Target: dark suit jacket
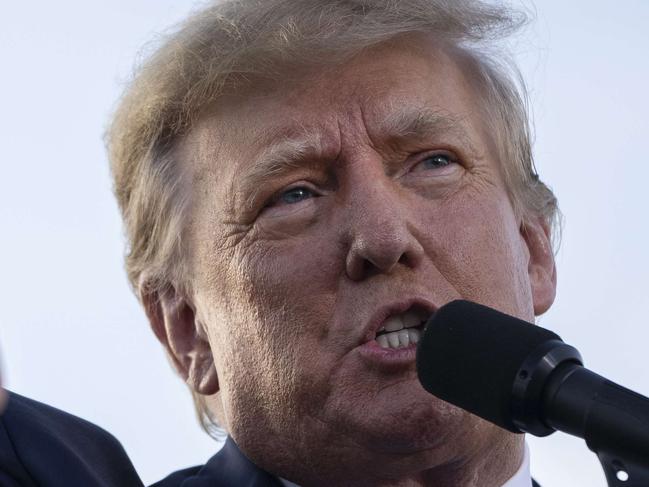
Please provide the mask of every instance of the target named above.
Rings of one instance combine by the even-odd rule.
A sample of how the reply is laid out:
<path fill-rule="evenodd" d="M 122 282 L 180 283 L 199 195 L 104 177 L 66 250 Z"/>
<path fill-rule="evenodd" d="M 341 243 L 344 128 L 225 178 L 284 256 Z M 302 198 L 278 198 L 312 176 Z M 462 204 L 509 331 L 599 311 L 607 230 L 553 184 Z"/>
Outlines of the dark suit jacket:
<path fill-rule="evenodd" d="M 9 392 L 9 402 L 6 410 L 0 418 L 0 487 L 143 487 L 143 484 L 120 443 L 109 433 L 91 423 L 49 406 Z M 239 449 L 229 436 L 223 448 L 204 465 L 177 471 L 150 487 L 283 487 L 276 477 L 253 464 Z"/>
<path fill-rule="evenodd" d="M 97 486 L 144 487 L 121 444 L 110 434 L 91 423 L 49 406 L 10 392 L 6 410 L 0 418 L 0 487 L 92 487 Z"/>

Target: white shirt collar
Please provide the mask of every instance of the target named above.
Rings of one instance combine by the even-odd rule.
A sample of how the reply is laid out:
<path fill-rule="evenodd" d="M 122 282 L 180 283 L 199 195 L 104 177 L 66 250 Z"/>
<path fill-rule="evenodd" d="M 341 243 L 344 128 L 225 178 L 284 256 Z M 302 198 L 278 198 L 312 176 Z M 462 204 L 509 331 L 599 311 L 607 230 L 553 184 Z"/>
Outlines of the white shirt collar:
<path fill-rule="evenodd" d="M 517 472 L 507 481 L 501 487 L 530 487 L 532 484 L 530 466 L 530 455 L 527 443 L 525 443 L 524 455 L 522 463 Z M 279 479 L 285 487 L 299 487 L 298 485 L 282 478 Z"/>
<path fill-rule="evenodd" d="M 509 480 L 504 483 L 502 487 L 530 487 L 532 483 L 530 467 L 530 457 L 529 448 L 527 442 L 525 442 L 524 455 L 522 463 L 518 470 Z"/>

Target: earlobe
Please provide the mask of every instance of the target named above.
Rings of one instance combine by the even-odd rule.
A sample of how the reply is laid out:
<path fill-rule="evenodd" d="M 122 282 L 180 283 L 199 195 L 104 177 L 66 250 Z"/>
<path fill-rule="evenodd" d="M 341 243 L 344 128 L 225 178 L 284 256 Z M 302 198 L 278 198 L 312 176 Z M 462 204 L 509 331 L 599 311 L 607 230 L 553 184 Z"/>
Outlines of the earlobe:
<path fill-rule="evenodd" d="M 527 246 L 529 253 L 528 271 L 534 310 L 534 314 L 538 316 L 546 312 L 553 303 L 555 298 L 557 281 L 555 261 L 551 241 L 551 231 L 549 226 L 542 217 L 535 217 L 526 219 L 521 226 L 521 234 Z"/>
<path fill-rule="evenodd" d="M 219 391 L 218 379 L 211 348 L 208 339 L 203 330 L 203 326 L 197 321 L 195 310 L 192 303 L 170 286 L 164 292 L 152 291 L 145 285 L 140 285 L 139 290 L 140 298 L 154 334 L 166 350 L 177 372 L 190 387 L 197 392 L 204 395 L 211 395 Z"/>

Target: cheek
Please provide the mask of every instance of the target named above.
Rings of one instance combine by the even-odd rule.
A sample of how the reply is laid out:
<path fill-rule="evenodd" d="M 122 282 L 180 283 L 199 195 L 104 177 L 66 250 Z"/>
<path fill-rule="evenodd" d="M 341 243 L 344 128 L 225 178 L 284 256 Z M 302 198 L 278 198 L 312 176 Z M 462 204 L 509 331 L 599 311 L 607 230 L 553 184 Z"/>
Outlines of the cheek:
<path fill-rule="evenodd" d="M 461 297 L 495 307 L 516 316 L 526 317 L 531 305 L 527 265 L 526 249 L 509 201 L 505 195 L 485 197 L 478 196 L 459 202 L 453 202 L 437 213 L 432 221 L 428 222 L 429 228 L 439 228 L 438 232 L 429 232 L 425 246 L 435 266 Z"/>
<path fill-rule="evenodd" d="M 255 402 L 271 405 L 271 411 L 286 411 L 303 378 L 305 363 L 318 363 L 324 370 L 332 361 L 321 344 L 327 337 L 335 303 L 339 269 L 336 264 L 336 251 L 329 246 L 321 244 L 328 239 L 313 240 L 261 241 L 243 250 L 230 261 L 227 281 L 230 292 L 223 296 L 228 303 L 224 315 L 234 317 L 233 321 L 217 335 L 226 337 L 218 342 L 228 350 L 222 366 L 230 369 L 247 369 L 245 377 L 239 376 L 236 370 L 226 379 L 235 385 L 230 387 L 236 396 L 230 396 L 230 400 L 239 404 L 231 410 L 244 411 L 256 411 Z"/>
<path fill-rule="evenodd" d="M 252 307 L 256 310 L 262 320 L 270 339 L 274 339 L 276 332 L 285 331 L 283 338 L 294 340 L 307 332 L 318 330 L 326 332 L 323 322 L 330 317 L 338 288 L 343 259 L 335 245 L 335 240 L 325 233 L 320 232 L 308 237 L 273 241 L 261 241 L 250 247 L 239 259 L 240 265 L 235 279 L 243 282 Z"/>

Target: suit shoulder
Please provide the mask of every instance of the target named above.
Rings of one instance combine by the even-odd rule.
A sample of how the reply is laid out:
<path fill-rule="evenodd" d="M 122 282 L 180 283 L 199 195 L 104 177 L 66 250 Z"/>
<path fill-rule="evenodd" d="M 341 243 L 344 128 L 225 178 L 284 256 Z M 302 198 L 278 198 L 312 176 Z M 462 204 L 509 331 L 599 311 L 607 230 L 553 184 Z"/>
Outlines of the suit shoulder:
<path fill-rule="evenodd" d="M 6 410 L 0 419 L 0 444 L 6 453 L 0 456 L 0 469 L 12 469 L 16 472 L 19 467 L 38 484 L 45 483 L 52 485 L 53 472 L 57 472 L 57 476 L 61 476 L 61 485 L 142 485 L 131 462 L 119 441 L 107 431 L 92 423 L 53 407 L 9 391 L 9 399 Z"/>
<path fill-rule="evenodd" d="M 8 429 L 26 428 L 33 429 L 36 434 L 43 438 L 49 437 L 54 440 L 73 440 L 89 436 L 103 444 L 122 447 L 115 437 L 100 427 L 88 421 L 56 408 L 9 391 L 9 400 L 5 414 L 1 417 Z"/>

